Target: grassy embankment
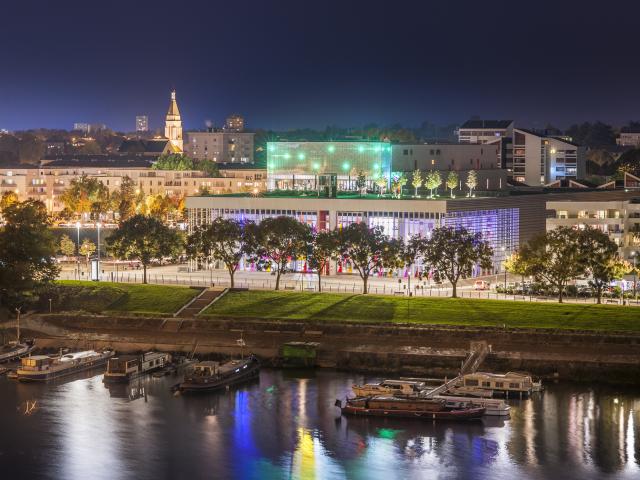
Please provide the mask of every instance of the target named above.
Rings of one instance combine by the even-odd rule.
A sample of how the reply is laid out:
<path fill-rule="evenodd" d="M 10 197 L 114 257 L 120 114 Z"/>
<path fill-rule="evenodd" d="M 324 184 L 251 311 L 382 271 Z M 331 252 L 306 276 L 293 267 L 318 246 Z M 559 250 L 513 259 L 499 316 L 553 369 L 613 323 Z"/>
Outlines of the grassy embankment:
<path fill-rule="evenodd" d="M 54 288 L 55 297 L 53 301 L 53 311 L 74 311 L 78 310 L 99 313 L 117 312 L 122 313 L 149 314 L 172 314 L 200 292 L 200 290 L 186 287 L 158 285 L 128 284 L 103 282 L 97 283 L 85 281 L 59 281 Z"/>
<path fill-rule="evenodd" d="M 283 320 L 306 320 L 335 322 L 400 323 L 527 328 L 536 328 L 640 332 L 640 308 L 600 305 L 559 304 L 492 300 L 437 298 L 418 298 L 352 295 L 345 294 L 260 291 L 230 292 L 203 313 L 209 317 L 278 319 Z"/>

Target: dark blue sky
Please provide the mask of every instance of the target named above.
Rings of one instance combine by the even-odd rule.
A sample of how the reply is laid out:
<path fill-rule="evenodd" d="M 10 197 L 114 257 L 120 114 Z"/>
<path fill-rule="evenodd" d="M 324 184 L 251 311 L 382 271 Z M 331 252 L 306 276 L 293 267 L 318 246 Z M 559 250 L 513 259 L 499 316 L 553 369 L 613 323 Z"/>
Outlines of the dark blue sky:
<path fill-rule="evenodd" d="M 577 121 L 599 119 L 617 124 L 640 118 L 640 73 L 638 29 L 640 1 L 439 1 L 229 0 L 167 2 L 139 0 L 94 2 L 19 0 L 2 2 L 0 17 L 0 128 L 70 127 L 74 121 L 102 122 L 116 129 L 133 130 L 135 114 L 148 113 L 152 127 L 160 127 L 168 102 L 170 88 L 175 85 L 186 128 L 200 128 L 208 118 L 219 126 L 228 113 L 243 113 L 250 128 L 322 127 L 328 124 L 356 126 L 368 123 L 418 125 L 424 120 L 440 123 L 460 122 L 475 114 L 488 118 L 515 118 L 522 126 L 539 127 L 549 122 L 562 127 Z"/>

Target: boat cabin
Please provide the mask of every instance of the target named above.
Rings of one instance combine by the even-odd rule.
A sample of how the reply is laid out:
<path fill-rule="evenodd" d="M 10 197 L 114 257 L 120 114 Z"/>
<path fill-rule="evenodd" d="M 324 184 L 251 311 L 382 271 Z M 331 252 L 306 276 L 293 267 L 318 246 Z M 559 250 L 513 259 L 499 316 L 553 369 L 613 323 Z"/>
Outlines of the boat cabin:
<path fill-rule="evenodd" d="M 32 371 L 39 371 L 48 370 L 53 362 L 54 359 L 46 355 L 35 355 L 27 357 L 21 359 L 21 370 Z"/>
<path fill-rule="evenodd" d="M 539 388 L 539 383 L 533 382 L 531 376 L 523 373 L 509 372 L 505 374 L 500 374 L 477 372 L 478 373 L 468 374 L 463 377 L 463 387 L 483 389 L 506 392 L 516 392 L 529 393 Z"/>
<path fill-rule="evenodd" d="M 204 361 L 195 365 L 192 374 L 194 376 L 203 376 L 201 377 L 210 376 L 218 375 L 220 366 L 219 362 L 211 361 Z"/>

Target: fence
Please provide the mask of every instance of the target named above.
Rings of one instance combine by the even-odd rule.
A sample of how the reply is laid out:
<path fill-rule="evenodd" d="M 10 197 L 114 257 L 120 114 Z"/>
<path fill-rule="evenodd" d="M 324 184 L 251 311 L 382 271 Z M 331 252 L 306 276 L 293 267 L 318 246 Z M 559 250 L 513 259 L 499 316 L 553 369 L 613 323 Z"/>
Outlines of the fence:
<path fill-rule="evenodd" d="M 165 274 L 147 273 L 147 282 L 151 284 L 158 284 L 208 287 L 212 286 L 223 287 L 230 287 L 230 281 L 228 276 L 211 275 L 206 276 L 187 273 Z M 527 295 L 503 294 L 485 290 L 472 290 L 464 289 L 459 286 L 457 292 L 458 298 L 520 301 L 531 302 L 547 302 L 558 303 L 557 297 Z M 322 292 L 360 294 L 364 291 L 361 281 L 349 283 L 344 280 L 337 282 L 325 277 L 322 281 Z M 139 271 L 135 272 L 127 271 L 114 271 L 101 273 L 101 281 L 121 283 L 143 283 L 143 273 Z M 369 293 L 379 295 L 403 296 L 408 297 L 408 284 L 376 284 L 375 280 L 370 280 Z M 234 287 L 262 290 L 275 290 L 275 279 L 261 278 L 249 279 L 243 277 L 235 279 Z M 280 289 L 284 291 L 297 291 L 318 292 L 317 281 L 301 280 L 292 281 L 283 276 L 280 282 Z M 432 286 L 416 285 L 411 291 L 411 296 L 420 297 L 451 297 L 451 288 Z M 592 304 L 598 303 L 595 297 L 569 297 L 565 296 L 563 300 L 569 303 Z M 61 273 L 59 278 L 63 280 L 78 280 L 78 272 L 68 271 Z M 603 298 L 603 304 L 621 304 L 620 298 Z M 640 301 L 636 299 L 626 299 L 626 305 L 636 306 L 640 305 Z M 80 280 L 85 279 L 85 275 L 81 275 Z"/>

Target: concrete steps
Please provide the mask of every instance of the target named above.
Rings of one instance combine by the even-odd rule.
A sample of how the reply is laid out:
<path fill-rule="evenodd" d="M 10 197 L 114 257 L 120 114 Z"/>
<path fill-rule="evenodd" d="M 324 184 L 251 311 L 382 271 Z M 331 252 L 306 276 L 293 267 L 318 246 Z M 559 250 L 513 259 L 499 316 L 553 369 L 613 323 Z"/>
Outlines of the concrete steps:
<path fill-rule="evenodd" d="M 209 306 L 215 299 L 226 291 L 223 289 L 218 289 L 210 288 L 205 290 L 194 300 L 175 315 L 178 318 L 192 318 L 196 316 Z"/>

